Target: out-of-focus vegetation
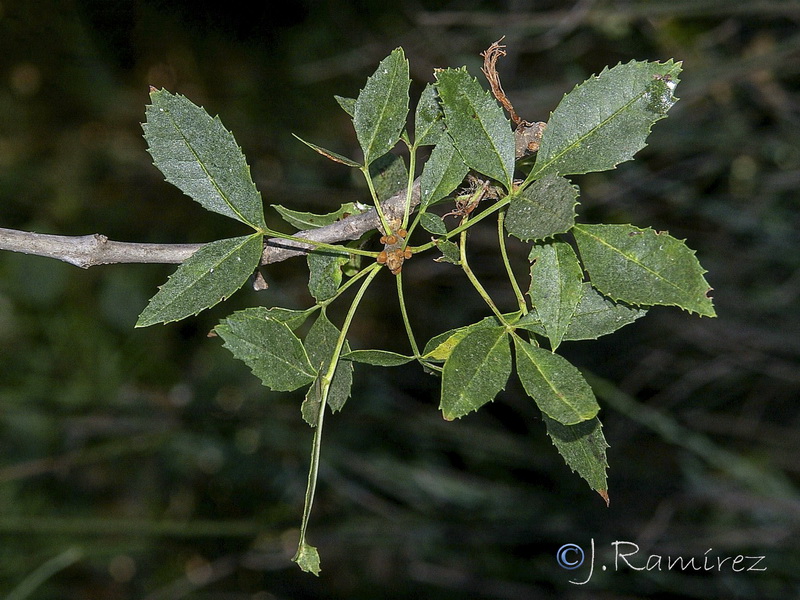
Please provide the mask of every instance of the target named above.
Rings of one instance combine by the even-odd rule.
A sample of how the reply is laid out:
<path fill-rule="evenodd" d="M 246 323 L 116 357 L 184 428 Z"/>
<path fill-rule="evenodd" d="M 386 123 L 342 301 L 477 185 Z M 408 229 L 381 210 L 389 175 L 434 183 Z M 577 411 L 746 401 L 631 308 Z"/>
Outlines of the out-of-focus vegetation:
<path fill-rule="evenodd" d="M 326 557 L 320 580 L 303 574 L 289 560 L 296 544 L 311 432 L 299 416 L 300 397 L 269 393 L 207 333 L 219 318 L 242 306 L 306 303 L 305 271 L 291 261 L 267 269 L 269 291 L 248 291 L 186 323 L 133 330 L 137 314 L 174 266 L 124 265 L 79 269 L 42 258 L 0 254 L 0 594 L 15 598 L 607 598 L 788 598 L 800 595 L 800 500 L 797 465 L 800 385 L 800 204 L 796 190 L 800 182 L 800 2 L 617 1 L 537 2 L 297 2 L 275 9 L 202 2 L 0 1 L 0 227 L 78 235 L 97 232 L 128 241 L 197 242 L 240 234 L 232 223 L 203 211 L 165 182 L 150 162 L 140 130 L 149 84 L 185 94 L 221 118 L 243 147 L 265 201 L 324 213 L 365 193 L 348 170 L 320 158 L 290 136 L 292 132 L 348 155 L 358 146 L 348 120 L 331 96 L 354 96 L 376 63 L 394 47 L 404 46 L 419 91 L 435 67 L 466 65 L 478 73 L 481 51 L 503 34 L 510 54 L 498 64 L 504 86 L 521 117 L 543 121 L 564 93 L 602 67 L 633 59 L 685 61 L 678 102 L 636 160 L 610 172 L 580 177 L 582 220 L 653 225 L 689 242 L 707 269 L 719 317 L 713 321 L 659 308 L 611 337 L 561 349 L 595 379 L 609 450 L 610 509 L 565 465 L 545 436 L 541 418 L 515 382 L 489 409 L 452 424 L 441 421 L 433 380 L 414 367 L 357 370 L 355 396 L 327 428 L 312 541 Z M 410 318 L 432 335 L 481 315 L 481 301 L 447 265 L 421 261 L 403 272 L 428 307 Z M 765 555 L 762 573 L 724 569 L 690 573 L 613 568 L 612 541 L 639 543 L 641 555 L 708 556 Z M 372 293 L 355 333 L 361 345 L 406 351 L 396 306 Z M 559 569 L 554 554 L 566 542 L 588 547 L 593 537 L 598 556 L 592 580 L 580 587 L 588 572 Z M 473 266 L 489 287 L 498 266 L 476 254 Z M 475 233 L 472 248 L 494 242 Z"/>

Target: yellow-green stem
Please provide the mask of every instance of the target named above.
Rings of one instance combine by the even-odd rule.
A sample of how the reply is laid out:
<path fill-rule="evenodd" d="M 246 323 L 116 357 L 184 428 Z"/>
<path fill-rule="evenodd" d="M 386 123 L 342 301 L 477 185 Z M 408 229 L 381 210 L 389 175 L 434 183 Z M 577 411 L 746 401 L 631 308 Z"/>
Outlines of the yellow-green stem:
<path fill-rule="evenodd" d="M 504 233 L 504 226 L 505 210 L 501 210 L 498 214 L 498 237 L 501 256 L 512 287 L 515 295 L 517 299 L 520 310 L 524 315 L 528 312 L 526 301 L 511 267 L 507 252 Z"/>
<path fill-rule="evenodd" d="M 415 339 L 411 325 L 408 316 L 404 298 L 404 293 L 402 281 L 402 272 L 399 272 L 396 277 L 397 293 L 403 321 L 414 356 L 419 359 L 420 355 L 419 349 Z"/>
<path fill-rule="evenodd" d="M 500 320 L 503 324 L 510 328 L 511 325 L 507 323 L 503 315 L 499 310 L 494 302 L 472 271 L 468 263 L 466 251 L 466 231 L 462 231 L 460 239 L 460 258 L 461 266 L 469 280 L 493 312 Z"/>
<path fill-rule="evenodd" d="M 365 269 L 368 273 L 351 304 L 344 322 L 331 359 L 330 365 L 320 381 L 319 396 L 320 400 L 317 423 L 313 437 L 311 458 L 300 533 L 299 549 L 307 545 L 306 540 L 306 534 L 314 499 L 319 469 L 323 425 L 328 394 L 348 331 L 357 308 L 371 282 L 379 271 L 381 266 L 376 263 Z"/>
<path fill-rule="evenodd" d="M 384 214 L 371 177 L 369 174 L 369 168 L 366 166 L 361 169 L 367 182 L 370 193 L 385 235 L 390 235 L 393 231 L 388 222 Z"/>

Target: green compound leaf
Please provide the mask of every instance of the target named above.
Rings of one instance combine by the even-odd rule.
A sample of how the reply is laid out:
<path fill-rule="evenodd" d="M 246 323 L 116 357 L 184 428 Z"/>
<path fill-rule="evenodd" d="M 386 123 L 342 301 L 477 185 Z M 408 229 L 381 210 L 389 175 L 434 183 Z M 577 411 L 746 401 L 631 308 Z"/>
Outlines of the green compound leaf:
<path fill-rule="evenodd" d="M 231 133 L 225 129 L 219 118 L 213 118 L 202 108 L 195 105 L 183 96 L 171 94 L 165 90 L 155 90 L 150 92 L 151 104 L 146 109 L 147 122 L 143 124 L 144 136 L 155 165 L 164 175 L 167 180 L 207 209 L 240 221 L 258 230 L 266 228 L 263 213 L 262 199 L 251 178 L 250 169 L 240 148 Z"/>
<path fill-rule="evenodd" d="M 231 295 L 245 283 L 259 264 L 263 248 L 263 237 L 260 233 L 249 236 L 220 240 L 206 244 L 180 265 L 149 303 L 137 320 L 136 327 L 142 327 L 179 320 L 196 314 L 219 303 Z"/>
<path fill-rule="evenodd" d="M 647 309 L 638 308 L 616 303 L 605 297 L 592 287 L 590 283 L 583 282 L 581 299 L 575 309 L 562 341 L 583 340 L 596 339 L 603 335 L 611 333 L 647 314 Z M 516 326 L 540 335 L 546 336 L 545 330 L 540 320 L 536 308 L 516 322 Z"/>
<path fill-rule="evenodd" d="M 291 559 L 305 572 L 314 574 L 315 576 L 319 576 L 320 570 L 320 559 L 317 548 L 303 542 L 299 547 L 295 556 Z"/>
<path fill-rule="evenodd" d="M 415 111 L 415 147 L 438 144 L 443 135 L 445 129 L 443 120 L 444 116 L 439 105 L 436 89 L 432 84 L 428 83 L 424 89 L 421 95 Z"/>
<path fill-rule="evenodd" d="M 507 333 L 504 326 L 473 330 L 457 344 L 445 363 L 442 375 L 442 388 L 440 408 L 445 419 L 449 421 L 463 416 L 479 408 L 493 399 L 505 386 L 512 369 L 511 352 Z"/>
<path fill-rule="evenodd" d="M 321 377 L 328 371 L 340 333 L 322 311 L 309 330 L 304 342 L 305 349 L 311 363 L 318 372 L 318 378 L 309 389 L 301 406 L 301 412 L 307 423 L 313 427 L 317 425 L 321 395 Z M 349 397 L 353 379 L 353 366 L 351 362 L 339 360 L 337 364 L 327 397 L 327 403 L 333 412 L 340 411 Z M 346 342 L 343 350 L 348 353 L 349 347 Z"/>
<path fill-rule="evenodd" d="M 354 168 L 361 168 L 360 164 L 342 155 L 307 141 L 294 134 L 292 134 L 295 138 L 315 151 L 328 159 L 343 165 Z"/>
<path fill-rule="evenodd" d="M 565 425 L 573 425 L 587 420 L 597 415 L 599 406 L 591 388 L 576 367 L 559 355 L 534 346 L 514 335 L 517 373 L 528 395 L 532 397 L 542 412 L 551 418 Z"/>
<path fill-rule="evenodd" d="M 476 79 L 472 78 L 464 67 L 460 69 L 446 69 L 436 73 L 436 86 L 444 110 L 446 127 L 465 163 L 471 168 L 501 183 L 510 191 L 512 185 L 515 161 L 515 138 L 509 122 L 505 117 L 502 109 L 489 92 L 483 89 Z"/>
<path fill-rule="evenodd" d="M 547 432 L 557 449 L 573 472 L 577 472 L 581 477 L 585 479 L 592 489 L 598 492 L 608 505 L 609 499 L 606 472 L 608 465 L 605 451 L 609 447 L 602 432 L 602 425 L 597 417 L 575 425 L 564 425 L 543 414 L 543 419 L 547 428 Z"/>
<path fill-rule="evenodd" d="M 402 49 L 398 48 L 382 61 L 373 75 L 369 77 L 365 86 L 357 97 L 354 107 L 353 120 L 356 135 L 364 155 L 364 164 L 368 165 L 377 158 L 389 152 L 397 143 L 405 126 L 409 108 L 409 89 L 410 85 L 409 66 Z"/>
<path fill-rule="evenodd" d="M 443 136 L 432 151 L 430 156 L 424 167 L 420 180 L 421 200 L 421 207 L 427 207 L 446 197 L 462 183 L 469 170 L 459 153 L 448 136 Z"/>
<path fill-rule="evenodd" d="M 304 348 L 298 337 L 292 332 L 288 324 L 265 316 L 261 307 L 241 310 L 222 320 L 213 330 L 224 340 L 224 345 L 238 359 L 244 362 L 263 383 L 267 387 L 275 391 L 292 391 L 312 382 L 316 376 L 316 371 L 311 364 Z"/>
<path fill-rule="evenodd" d="M 317 214 L 292 210 L 280 205 L 271 205 L 281 216 L 285 221 L 300 230 L 305 230 L 317 228 L 329 225 L 347 216 L 352 215 L 361 214 L 369 209 L 369 207 L 355 203 L 350 202 L 341 205 L 339 209 L 333 212 L 325 214 Z"/>
<path fill-rule="evenodd" d="M 706 272 L 700 265 L 693 251 L 682 242 L 664 232 L 657 232 L 649 228 L 642 229 L 629 225 L 591 225 L 577 224 L 573 230 L 581 257 L 593 285 L 605 295 L 615 300 L 636 305 L 673 305 L 704 316 L 716 316 L 712 301 L 707 295 L 711 289 L 702 275 Z"/>
<path fill-rule="evenodd" d="M 505 219 L 506 230 L 512 235 L 524 241 L 544 239 L 560 233 L 566 233 L 574 224 L 576 215 L 575 210 L 579 193 L 578 188 L 566 179 L 552 173 L 523 189 L 512 197 Z"/>
<path fill-rule="evenodd" d="M 582 83 L 564 97 L 551 116 L 543 135 L 535 164 L 525 183 L 552 172 L 563 175 L 584 173 L 611 169 L 621 162 L 629 160 L 646 145 L 646 139 L 654 123 L 663 118 L 677 99 L 673 95 L 682 65 L 671 60 L 664 63 L 634 61 L 608 69 Z"/>
<path fill-rule="evenodd" d="M 342 359 L 375 366 L 390 367 L 399 366 L 415 360 L 413 356 L 407 356 L 392 352 L 383 350 L 355 350 L 342 355 Z"/>
<path fill-rule="evenodd" d="M 539 318 L 550 341 L 551 348 L 554 352 L 561 342 L 570 326 L 577 306 L 583 295 L 582 281 L 583 273 L 574 251 L 570 245 L 564 242 L 556 241 L 550 244 L 534 246 L 528 256 L 531 263 L 531 284 L 528 292 Z"/>
<path fill-rule="evenodd" d="M 318 303 L 330 299 L 337 293 L 343 277 L 342 267 L 349 262 L 349 255 L 337 254 L 325 251 L 312 251 L 307 254 L 307 262 L 309 269 L 309 291 Z"/>

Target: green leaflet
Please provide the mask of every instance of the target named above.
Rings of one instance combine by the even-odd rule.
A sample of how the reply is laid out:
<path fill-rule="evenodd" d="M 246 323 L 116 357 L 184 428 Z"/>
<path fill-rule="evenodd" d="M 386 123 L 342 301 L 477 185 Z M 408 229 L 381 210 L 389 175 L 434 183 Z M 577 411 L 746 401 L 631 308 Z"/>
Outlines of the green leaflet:
<path fill-rule="evenodd" d="M 431 205 L 446 197 L 462 183 L 469 170 L 465 163 L 448 136 L 443 136 L 432 151 L 430 156 L 424 167 L 420 180 L 421 204 L 423 208 Z"/>
<path fill-rule="evenodd" d="M 576 308 L 563 340 L 579 340 L 596 339 L 601 336 L 613 332 L 645 315 L 648 310 L 615 303 L 598 292 L 587 282 L 583 282 L 582 287 L 582 296 Z"/>
<path fill-rule="evenodd" d="M 408 172 L 404 160 L 399 156 L 391 153 L 387 153 L 373 161 L 369 167 L 369 173 L 373 183 L 378 199 L 382 202 L 390 198 L 402 190 L 405 190 L 408 182 Z"/>
<path fill-rule="evenodd" d="M 295 138 L 315 151 L 328 159 L 352 168 L 361 168 L 360 164 L 342 155 L 307 141 L 294 134 L 292 134 Z"/>
<path fill-rule="evenodd" d="M 531 284 L 528 292 L 539 318 L 550 341 L 551 348 L 554 352 L 564 337 L 571 323 L 577 306 L 583 295 L 582 283 L 583 273 L 574 251 L 568 243 L 555 241 L 549 244 L 534 246 L 528 256 L 531 263 Z"/>
<path fill-rule="evenodd" d="M 369 208 L 358 204 L 350 202 L 341 205 L 339 209 L 333 212 L 325 214 L 317 214 L 292 210 L 276 204 L 272 206 L 281 216 L 285 221 L 300 230 L 305 230 L 317 228 L 331 224 L 343 218 L 348 215 L 361 214 Z"/>
<path fill-rule="evenodd" d="M 354 115 L 356 98 L 350 98 L 334 95 L 334 98 L 339 106 L 352 118 Z"/>
<path fill-rule="evenodd" d="M 263 248 L 263 237 L 260 233 L 248 236 L 214 241 L 205 245 L 180 265 L 149 303 L 137 320 L 136 327 L 144 327 L 159 323 L 175 321 L 194 315 L 217 304 L 231 295 L 245 283 L 259 264 Z"/>
<path fill-rule="evenodd" d="M 153 90 L 150 94 L 152 104 L 146 108 L 147 122 L 143 124 L 144 136 L 155 165 L 164 174 L 166 179 L 208 210 L 236 219 L 260 231 L 266 227 L 263 214 L 262 199 L 253 182 L 243 153 L 230 132 L 226 130 L 218 117 L 212 119 L 204 109 L 195 105 L 183 96 L 171 94 L 165 90 Z"/>
<path fill-rule="evenodd" d="M 602 295 L 587 282 L 583 282 L 581 299 L 576 307 L 566 331 L 563 336 L 562 341 L 596 339 L 602 336 L 613 332 L 645 315 L 648 310 L 616 303 Z M 545 336 L 545 330 L 540 321 L 535 308 L 516 323 L 517 327 Z"/>
<path fill-rule="evenodd" d="M 603 294 L 613 299 L 636 305 L 674 305 L 704 316 L 716 316 L 712 301 L 707 295 L 711 289 L 703 276 L 705 272 L 698 262 L 694 252 L 682 242 L 664 232 L 657 232 L 649 228 L 642 229 L 629 225 L 588 225 L 578 224 L 573 230 L 583 264 L 588 272 L 592 283 Z"/>
<path fill-rule="evenodd" d="M 514 335 L 513 339 L 515 344 L 517 373 L 528 395 L 532 397 L 542 412 L 562 424 L 569 425 L 580 423 L 597 415 L 599 406 L 590 387 L 577 368 L 562 357 L 549 351 L 536 347 Z"/>
<path fill-rule="evenodd" d="M 433 260 L 436 262 L 445 262 L 457 265 L 461 263 L 460 252 L 459 246 L 455 243 L 444 239 L 436 240 L 436 245 L 442 254 Z"/>
<path fill-rule="evenodd" d="M 570 183 L 567 179 L 551 173 L 513 195 L 505 219 L 506 230 L 512 235 L 524 241 L 545 239 L 559 233 L 565 233 L 574 225 L 576 215 L 575 211 L 578 195 L 578 188 Z"/>
<path fill-rule="evenodd" d="M 318 379 L 325 375 L 330 365 L 340 332 L 329 320 L 323 311 L 321 312 L 307 334 L 303 344 L 312 366 L 318 371 Z M 338 361 L 327 397 L 327 403 L 333 412 L 341 410 L 349 397 L 353 378 L 353 364 L 348 361 Z M 308 390 L 301 407 L 302 416 L 310 426 L 316 426 L 319 414 L 321 380 L 315 381 Z M 344 352 L 349 351 L 349 346 L 345 343 Z"/>
<path fill-rule="evenodd" d="M 292 559 L 304 572 L 311 573 L 319 577 L 320 569 L 320 559 L 317 548 L 303 542 L 299 547 L 295 555 Z"/>
<path fill-rule="evenodd" d="M 337 293 L 343 277 L 342 266 L 348 263 L 349 259 L 347 255 L 318 250 L 307 253 L 307 262 L 309 269 L 309 291 L 318 303 L 323 302 L 333 297 Z"/>
<path fill-rule="evenodd" d="M 365 86 L 357 97 L 353 112 L 353 121 L 356 135 L 364 155 L 364 164 L 368 165 L 377 158 L 389 152 L 399 140 L 404 127 L 409 109 L 409 89 L 410 85 L 409 66 L 402 49 L 398 48 L 382 61 L 373 75 L 369 77 Z"/>
<path fill-rule="evenodd" d="M 369 350 L 355 350 L 342 355 L 342 359 L 375 366 L 390 367 L 403 365 L 414 360 L 414 356 L 407 356 L 392 352 L 383 350 Z"/>
<path fill-rule="evenodd" d="M 525 183 L 552 172 L 563 175 L 584 173 L 610 169 L 627 160 L 644 147 L 653 124 L 663 118 L 677 99 L 673 95 L 682 65 L 671 60 L 664 63 L 632 61 L 626 64 L 604 69 L 600 75 L 591 77 L 565 96 L 551 115 L 543 135 L 535 164 Z"/>
<path fill-rule="evenodd" d="M 543 414 L 543 419 L 547 428 L 547 433 L 571 470 L 585 479 L 592 489 L 598 492 L 608 504 L 608 491 L 606 472 L 608 465 L 605 450 L 609 447 L 602 432 L 602 426 L 598 418 L 594 418 L 575 425 L 564 425 Z"/>
<path fill-rule="evenodd" d="M 292 391 L 312 382 L 317 374 L 311 363 L 302 344 L 286 323 L 264 317 L 263 311 L 256 309 L 244 309 L 236 312 L 219 323 L 214 330 L 224 341 L 224 346 L 231 351 L 234 356 L 249 366 L 255 376 L 260 378 L 265 386 L 275 391 Z"/>
<path fill-rule="evenodd" d="M 444 110 L 446 127 L 465 163 L 471 168 L 502 183 L 507 190 L 511 190 L 515 163 L 515 138 L 509 122 L 505 117 L 501 108 L 490 93 L 482 88 L 478 81 L 470 76 L 466 68 L 441 70 L 436 73 L 436 86 Z"/>
<path fill-rule="evenodd" d="M 504 327 L 479 328 L 471 332 L 458 343 L 445 363 L 442 375 L 442 386 L 440 407 L 446 420 L 453 420 L 476 410 L 493 399 L 505 386 L 512 369 L 511 352 L 507 333 Z"/>
<path fill-rule="evenodd" d="M 428 83 L 424 89 L 419 99 L 415 113 L 415 146 L 434 145 L 438 144 L 443 136 L 444 128 L 443 114 L 439 105 L 436 89 L 432 84 Z"/>
<path fill-rule="evenodd" d="M 470 333 L 477 329 L 497 327 L 501 325 L 500 320 L 495 316 L 489 316 L 475 323 L 465 326 L 449 330 L 435 336 L 427 342 L 423 351 L 423 358 L 430 361 L 445 361 L 449 357 L 453 350 L 458 344 L 462 340 Z M 503 315 L 507 322 L 514 323 L 519 317 L 520 312 Z"/>
<path fill-rule="evenodd" d="M 248 316 L 255 318 L 269 319 L 277 322 L 284 323 L 293 331 L 300 327 L 306 320 L 317 308 L 313 307 L 305 310 L 299 310 L 276 307 L 269 308 L 265 307 L 255 307 L 246 309 Z"/>
<path fill-rule="evenodd" d="M 437 215 L 428 213 L 423 213 L 420 217 L 420 225 L 427 231 L 435 235 L 446 235 L 447 231 L 446 225 L 443 219 Z"/>

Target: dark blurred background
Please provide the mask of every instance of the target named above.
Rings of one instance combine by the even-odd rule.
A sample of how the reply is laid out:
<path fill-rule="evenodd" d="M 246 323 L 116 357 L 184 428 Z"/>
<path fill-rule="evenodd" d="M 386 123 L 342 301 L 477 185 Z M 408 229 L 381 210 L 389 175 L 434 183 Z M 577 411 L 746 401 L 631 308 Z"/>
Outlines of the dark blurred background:
<path fill-rule="evenodd" d="M 656 308 L 644 319 L 596 342 L 565 343 L 561 348 L 595 383 L 608 442 L 610 507 L 568 468 L 552 446 L 536 409 L 513 380 L 493 405 L 451 424 L 438 413 L 437 381 L 413 365 L 392 369 L 358 368 L 354 394 L 343 412 L 327 421 L 320 483 L 309 539 L 323 555 L 320 579 L 302 573 L 290 560 L 296 545 L 312 432 L 300 419 L 299 395 L 270 393 L 208 333 L 220 318 L 245 305 L 308 306 L 305 265 L 296 259 L 267 269 L 268 291 L 243 290 L 229 301 L 185 322 L 134 330 L 137 315 L 174 266 L 116 265 L 83 270 L 45 258 L 0 254 L 0 596 L 11 598 L 219 599 L 368 598 L 784 599 L 800 596 L 800 502 L 798 483 L 800 363 L 800 207 L 796 190 L 800 181 L 800 2 L 726 0 L 436 2 L 300 1 L 267 8 L 267 3 L 147 0 L 0 0 L 0 227 L 73 235 L 98 232 L 125 241 L 202 242 L 245 233 L 235 222 L 204 211 L 169 185 L 151 163 L 140 131 L 150 84 L 184 94 L 221 118 L 243 147 L 265 201 L 323 213 L 367 196 L 351 171 L 315 155 L 291 136 L 292 132 L 343 154 L 357 156 L 355 135 L 332 95 L 355 96 L 380 59 L 401 45 L 409 58 L 417 93 L 437 67 L 466 65 L 478 76 L 481 51 L 504 34 L 509 55 L 498 63 L 505 89 L 523 118 L 544 121 L 566 91 L 605 66 L 634 59 L 684 61 L 679 103 L 655 127 L 647 149 L 614 171 L 580 177 L 582 221 L 650 225 L 687 240 L 708 272 L 719 318 L 699 318 L 676 309 Z M 479 298 L 455 268 L 421 259 L 403 271 L 412 290 L 411 320 L 424 338 L 486 315 Z M 353 330 L 352 345 L 407 351 L 389 276 L 370 294 Z M 473 265 L 503 305 L 513 306 L 513 298 L 499 277 L 493 232 L 472 236 Z M 650 555 L 665 556 L 661 571 L 614 565 L 613 541 L 639 544 L 631 564 L 642 567 Z M 588 562 L 575 572 L 559 568 L 555 552 L 569 542 L 585 548 Z M 666 556 L 711 557 L 711 569 L 687 572 L 666 569 Z M 716 558 L 764 555 L 757 573 L 716 566 Z M 525 248 L 512 245 L 512 260 L 524 274 Z M 592 542 L 598 555 L 590 581 L 588 565 Z"/>

